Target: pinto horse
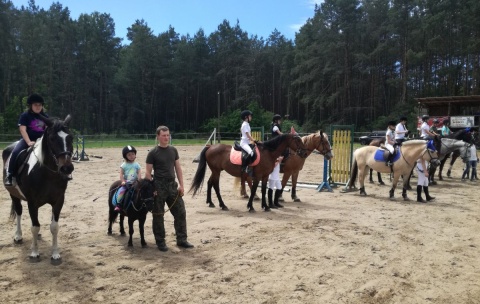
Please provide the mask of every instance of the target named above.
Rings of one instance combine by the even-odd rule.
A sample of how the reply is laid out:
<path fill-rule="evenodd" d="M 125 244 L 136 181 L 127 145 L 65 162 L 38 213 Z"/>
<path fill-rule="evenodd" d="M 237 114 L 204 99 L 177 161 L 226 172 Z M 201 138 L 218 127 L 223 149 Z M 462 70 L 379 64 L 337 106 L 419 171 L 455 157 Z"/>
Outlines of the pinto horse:
<path fill-rule="evenodd" d="M 128 246 L 133 247 L 132 237 L 134 230 L 133 225 L 135 220 L 138 220 L 142 248 L 147 246 L 144 236 L 144 224 L 146 220 L 147 213 L 152 211 L 154 203 L 154 188 L 153 181 L 150 181 L 143 179 L 132 185 L 134 193 L 131 197 L 131 204 L 124 204 L 124 207 L 120 213 L 120 223 L 119 221 L 121 235 L 125 235 L 124 224 L 124 217 L 128 216 L 129 236 Z M 114 210 L 113 197 L 115 193 L 121 186 L 121 181 L 117 180 L 110 186 L 108 198 L 109 212 L 109 217 L 108 234 L 112 235 L 112 225 L 115 221 L 119 213 Z M 123 197 L 126 199 L 127 195 Z"/>
<path fill-rule="evenodd" d="M 21 230 L 22 200 L 27 201 L 28 209 L 32 223 L 32 242 L 30 258 L 39 259 L 38 243 L 40 227 L 38 217 L 38 209 L 48 203 L 52 208 L 52 217 L 50 227 L 52 235 L 52 260 L 61 260 L 57 242 L 59 227 L 58 222 L 65 198 L 65 192 L 72 173 L 74 169 L 72 162 L 73 142 L 73 137 L 70 133 L 68 126 L 72 116 L 68 115 L 64 120 L 52 118 L 44 118 L 47 127 L 43 136 L 37 140 L 34 146 L 20 153 L 17 159 L 16 185 L 5 188 L 9 191 L 12 202 L 10 218 L 16 221 L 16 231 L 14 237 L 14 243 L 22 243 L 23 239 Z M 4 168 L 4 179 L 6 173 L 5 166 L 14 147 L 12 143 L 2 153 Z"/>
<path fill-rule="evenodd" d="M 386 166 L 384 160 L 376 160 L 375 156 L 378 152 L 376 151 L 383 151 L 375 147 L 369 146 L 362 147 L 356 150 L 353 155 L 353 162 L 348 185 L 346 191 L 351 190 L 354 186 L 357 174 L 357 172 L 360 185 L 360 195 L 365 196 L 367 195 L 365 191 L 364 182 L 366 175 L 366 168 L 369 167 L 378 172 L 387 173 L 391 172 L 393 169 L 393 178 L 392 187 L 389 193 L 392 201 L 394 198 L 394 193 L 398 181 L 401 175 L 409 175 L 415 165 L 417 160 L 421 158 L 432 163 L 439 163 L 437 153 L 433 150 L 429 149 L 428 144 L 425 140 L 413 140 L 404 142 L 399 151 L 398 158 L 394 162 L 392 167 Z M 409 200 L 407 196 L 407 189 L 408 179 L 404 179 L 402 196 L 405 200 Z M 439 140 L 437 137 L 435 140 Z"/>
<path fill-rule="evenodd" d="M 193 197 L 199 192 L 204 181 L 207 164 L 212 172 L 207 185 L 207 196 L 206 203 L 211 207 L 215 207 L 212 201 L 211 194 L 212 187 L 214 188 L 222 210 L 229 210 L 223 201 L 220 192 L 219 183 L 221 171 L 225 170 L 226 172 L 235 177 L 242 177 L 241 165 L 233 164 L 230 160 L 230 153 L 233 146 L 222 144 L 214 144 L 216 145 L 207 146 L 201 151 L 198 167 L 189 192 L 193 191 Z M 291 134 L 283 134 L 268 141 L 257 144 L 260 155 L 260 161 L 257 165 L 253 167 L 253 180 L 250 197 L 247 206 L 249 212 L 254 212 L 253 201 L 257 187 L 260 181 L 262 182 L 262 207 L 266 211 L 270 211 L 270 207 L 267 206 L 265 197 L 268 177 L 274 168 L 276 159 L 280 156 L 287 147 L 291 149 L 302 157 L 306 155 L 304 144 L 299 136 Z"/>
<path fill-rule="evenodd" d="M 445 163 L 449 157 L 450 156 L 452 157 L 451 158 L 447 172 L 447 177 L 451 177 L 451 173 L 453 166 L 453 165 L 458 157 L 460 157 L 463 159 L 465 154 L 462 155 L 461 150 L 457 150 L 452 153 L 451 154 L 446 156 L 444 162 L 443 160 L 440 166 L 438 176 L 439 180 L 443 180 L 442 174 L 442 170 Z M 472 141 L 478 149 L 480 146 L 480 135 L 479 137 L 477 132 L 476 135 L 472 135 Z"/>

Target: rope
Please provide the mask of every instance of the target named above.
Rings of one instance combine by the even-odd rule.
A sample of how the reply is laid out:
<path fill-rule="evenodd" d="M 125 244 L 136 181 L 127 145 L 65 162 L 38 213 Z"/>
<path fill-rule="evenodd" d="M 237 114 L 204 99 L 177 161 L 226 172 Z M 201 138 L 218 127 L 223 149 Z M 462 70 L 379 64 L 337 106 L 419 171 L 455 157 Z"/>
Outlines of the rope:
<path fill-rule="evenodd" d="M 163 216 L 173 208 L 173 207 L 177 201 L 180 195 L 180 193 L 181 192 L 177 191 L 177 195 L 174 202 L 173 203 L 167 210 L 162 213 L 163 212 L 155 213 L 152 211 L 152 215 L 158 215 Z"/>

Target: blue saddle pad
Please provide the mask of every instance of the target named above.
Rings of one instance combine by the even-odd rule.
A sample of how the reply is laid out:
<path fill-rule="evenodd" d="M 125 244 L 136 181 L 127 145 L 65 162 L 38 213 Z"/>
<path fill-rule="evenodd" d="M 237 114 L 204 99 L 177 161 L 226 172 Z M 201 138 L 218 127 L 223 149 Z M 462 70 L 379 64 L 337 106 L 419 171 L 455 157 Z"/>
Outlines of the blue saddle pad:
<path fill-rule="evenodd" d="M 381 149 L 377 149 L 377 150 L 374 156 L 374 160 L 378 162 L 384 162 L 387 161 L 383 158 L 385 150 Z M 399 150 L 394 157 L 393 160 L 393 162 L 396 162 L 400 157 L 401 152 L 400 154 Z"/>

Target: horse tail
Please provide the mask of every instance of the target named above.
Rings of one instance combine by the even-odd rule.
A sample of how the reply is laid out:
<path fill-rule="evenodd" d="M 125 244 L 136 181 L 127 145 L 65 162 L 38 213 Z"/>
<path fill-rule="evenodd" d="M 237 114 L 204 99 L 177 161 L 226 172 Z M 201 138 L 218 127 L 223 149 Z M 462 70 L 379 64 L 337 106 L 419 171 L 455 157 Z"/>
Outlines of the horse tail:
<path fill-rule="evenodd" d="M 354 156 L 353 161 L 350 175 L 350 179 L 348 184 L 348 188 L 350 188 L 354 187 L 356 179 L 356 177 L 358 173 L 358 165 L 355 157 Z"/>
<path fill-rule="evenodd" d="M 241 183 L 241 178 L 239 177 L 235 177 L 234 179 L 234 183 L 233 188 L 234 186 L 234 191 L 238 191 L 240 189 Z"/>
<path fill-rule="evenodd" d="M 194 177 L 192 184 L 188 192 L 190 193 L 193 189 L 193 195 L 191 196 L 195 196 L 199 191 L 202 187 L 205 176 L 207 164 L 206 159 L 206 152 L 209 148 L 210 147 L 206 145 L 200 154 L 200 158 L 198 164 L 197 170 Z"/>
<path fill-rule="evenodd" d="M 15 209 L 15 205 L 13 201 L 12 201 L 10 214 L 9 218 L 12 222 L 13 221 L 16 219 L 17 215 Z"/>

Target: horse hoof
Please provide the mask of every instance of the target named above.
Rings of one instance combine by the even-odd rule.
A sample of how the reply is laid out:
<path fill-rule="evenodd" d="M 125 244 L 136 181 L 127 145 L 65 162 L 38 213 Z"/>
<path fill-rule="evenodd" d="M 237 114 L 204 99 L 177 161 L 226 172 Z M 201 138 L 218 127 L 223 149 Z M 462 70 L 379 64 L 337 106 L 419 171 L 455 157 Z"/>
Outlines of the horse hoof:
<path fill-rule="evenodd" d="M 250 197 L 246 194 L 245 194 L 241 196 L 243 197 L 241 198 L 247 199 Z"/>
<path fill-rule="evenodd" d="M 212 203 L 207 203 L 208 205 L 208 207 L 213 208 L 215 208 L 215 205 Z"/>
<path fill-rule="evenodd" d="M 271 208 L 267 206 L 267 207 L 264 208 L 264 211 L 267 212 L 271 212 Z"/>
<path fill-rule="evenodd" d="M 298 198 L 294 198 L 293 201 L 294 202 L 300 202 L 302 201 Z"/>
<path fill-rule="evenodd" d="M 31 255 L 30 254 L 29 259 L 31 262 L 36 262 L 40 261 L 40 255 L 38 254 L 33 254 L 35 255 Z"/>
<path fill-rule="evenodd" d="M 402 200 L 406 201 L 410 201 L 410 199 L 406 196 L 402 198 L 404 199 Z"/>
<path fill-rule="evenodd" d="M 17 239 L 19 240 L 14 239 L 14 243 L 17 244 L 23 244 L 23 239 Z"/>
<path fill-rule="evenodd" d="M 251 209 L 250 207 L 248 211 L 251 213 L 255 213 L 256 212 L 254 208 L 252 207 Z"/>
<path fill-rule="evenodd" d="M 360 196 L 367 196 L 366 192 L 362 192 L 361 191 Z"/>
<path fill-rule="evenodd" d="M 148 247 L 147 243 L 143 243 L 141 244 L 142 248 L 144 248 Z"/>
<path fill-rule="evenodd" d="M 379 182 L 379 185 L 384 185 L 386 184 L 382 181 L 383 182 Z"/>
<path fill-rule="evenodd" d="M 108 231 L 107 234 L 108 235 L 112 235 L 112 231 Z"/>
<path fill-rule="evenodd" d="M 443 177 L 439 177 L 439 180 L 443 181 Z"/>
<path fill-rule="evenodd" d="M 121 230 L 120 234 L 121 236 L 125 236 L 126 235 L 125 231 L 122 232 Z"/>
<path fill-rule="evenodd" d="M 133 247 L 133 243 L 128 243 L 128 247 Z"/>
<path fill-rule="evenodd" d="M 259 198 L 256 194 L 254 198 L 255 201 L 259 201 L 260 200 L 260 196 Z"/>
<path fill-rule="evenodd" d="M 279 197 L 278 201 L 284 202 L 282 201 L 284 201 L 283 197 Z"/>
<path fill-rule="evenodd" d="M 372 180 L 369 181 L 370 184 L 374 184 L 374 181 Z"/>
<path fill-rule="evenodd" d="M 224 206 L 220 209 L 223 211 L 229 211 L 229 208 L 226 206 Z"/>
<path fill-rule="evenodd" d="M 393 197 L 388 198 L 391 200 L 389 201 L 396 201 L 396 199 L 397 198 Z"/>
<path fill-rule="evenodd" d="M 55 254 L 51 256 L 51 261 L 57 261 L 61 260 L 61 258 L 60 254 Z"/>
<path fill-rule="evenodd" d="M 430 185 L 437 185 L 437 182 L 436 181 L 432 181 L 431 183 L 430 181 Z"/>

